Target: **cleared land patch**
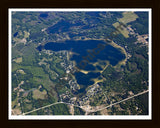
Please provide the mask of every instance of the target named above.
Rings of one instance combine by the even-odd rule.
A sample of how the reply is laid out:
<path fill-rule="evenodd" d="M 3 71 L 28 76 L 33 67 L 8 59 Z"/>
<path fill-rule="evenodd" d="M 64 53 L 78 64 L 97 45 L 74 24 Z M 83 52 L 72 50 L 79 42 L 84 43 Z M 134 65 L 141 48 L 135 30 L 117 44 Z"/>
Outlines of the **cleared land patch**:
<path fill-rule="evenodd" d="M 121 26 L 121 28 L 117 28 L 119 25 L 120 27 L 120 23 L 118 22 L 114 23 L 113 26 L 119 30 L 122 35 L 126 38 L 130 37 L 129 36 L 128 34 L 130 33 L 128 31 L 125 27 Z M 122 27 L 124 28 L 122 29 L 121 30 Z"/>
<path fill-rule="evenodd" d="M 36 99 L 45 99 L 45 95 L 48 93 L 44 90 L 42 92 L 36 89 L 36 90 L 33 91 L 33 98 Z"/>
<path fill-rule="evenodd" d="M 126 24 L 132 21 L 134 21 L 139 17 L 133 12 L 124 12 L 123 14 L 122 12 L 123 18 L 118 19 L 119 22 L 115 22 L 117 23 L 112 24 L 113 26 L 119 30 L 122 35 L 126 38 L 130 37 L 129 36 L 129 34 L 128 36 L 129 32 L 126 27 L 121 26 L 121 28 L 117 28 L 120 24 L 119 21 L 120 22 L 124 24 Z"/>
<path fill-rule="evenodd" d="M 13 61 L 17 63 L 21 63 L 22 61 L 22 57 L 19 57 L 13 60 Z"/>
<path fill-rule="evenodd" d="M 126 24 L 132 21 L 134 21 L 139 17 L 133 12 L 124 12 L 123 14 L 122 12 L 123 18 L 118 19 L 119 21 L 125 24 Z"/>
<path fill-rule="evenodd" d="M 28 38 L 30 34 L 29 32 L 24 31 L 24 38 Z"/>
<path fill-rule="evenodd" d="M 17 73 L 26 74 L 24 71 L 24 70 L 19 69 L 18 71 L 17 69 Z"/>

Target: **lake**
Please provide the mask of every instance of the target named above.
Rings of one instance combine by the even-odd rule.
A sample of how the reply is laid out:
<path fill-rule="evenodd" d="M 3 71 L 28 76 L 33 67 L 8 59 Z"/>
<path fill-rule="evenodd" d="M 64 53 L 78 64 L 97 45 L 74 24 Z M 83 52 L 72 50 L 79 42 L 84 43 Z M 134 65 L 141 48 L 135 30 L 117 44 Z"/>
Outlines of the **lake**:
<path fill-rule="evenodd" d="M 15 38 L 18 34 L 18 33 L 19 32 L 14 33 L 13 37 L 14 36 Z"/>
<path fill-rule="evenodd" d="M 46 44 L 45 44 L 43 48 L 47 50 L 51 50 L 57 52 L 55 51 L 60 51 L 64 50 L 71 51 L 74 53 L 70 58 L 71 60 L 76 62 L 76 66 L 81 69 L 86 70 L 91 72 L 87 74 L 85 74 L 81 72 L 76 72 L 75 74 L 78 84 L 82 85 L 84 87 L 94 84 L 93 78 L 97 78 L 100 77 L 101 73 L 97 72 L 94 71 L 97 70 L 102 70 L 102 67 L 98 66 L 94 66 L 93 63 L 105 61 L 108 61 L 111 65 L 115 66 L 118 62 L 124 59 L 125 59 L 125 55 L 118 49 L 110 45 L 104 45 L 106 44 L 104 41 L 100 40 L 92 40 L 80 41 L 68 40 L 70 41 L 60 42 L 61 43 L 53 42 L 49 42 Z M 79 65 L 84 61 L 84 57 L 88 62 L 84 65 L 86 66 Z M 95 49 L 99 50 L 99 53 L 97 54 L 92 54 L 96 51 L 93 52 L 93 49 Z M 101 50 L 102 49 L 98 49 L 99 44 L 101 44 L 102 46 L 106 46 Z"/>
<path fill-rule="evenodd" d="M 75 24 L 65 21 L 66 20 L 62 20 L 60 21 L 54 25 L 50 27 L 46 30 L 48 34 L 49 34 L 53 33 L 51 34 L 56 33 L 65 32 L 69 31 L 70 27 L 77 26 L 81 26 L 84 24 L 80 22 L 76 23 L 73 23 Z"/>
<path fill-rule="evenodd" d="M 45 18 L 44 19 L 48 17 L 48 13 L 42 13 L 39 15 L 41 18 Z"/>
<path fill-rule="evenodd" d="M 81 41 L 77 41 L 69 40 L 71 41 L 67 41 L 59 43 L 53 42 L 47 42 L 49 43 L 45 44 L 44 49 L 48 50 L 57 51 L 66 50 L 71 51 L 75 53 L 71 58 L 71 60 L 75 61 L 78 65 L 82 60 L 85 60 L 82 58 L 88 56 L 89 52 L 90 51 L 98 47 L 98 44 L 102 44 L 105 45 L 105 43 L 104 41 L 94 40 Z M 119 49 L 115 48 L 114 47 L 110 45 L 106 45 L 103 50 L 101 50 L 99 54 L 95 55 L 92 56 L 95 56 L 91 59 L 88 58 L 89 62 L 97 62 L 99 60 L 107 60 L 109 61 L 111 65 L 115 66 L 118 62 L 124 59 L 125 59 L 125 55 L 121 53 L 121 51 Z M 90 65 L 86 65 L 84 69 L 84 70 L 88 70 L 85 68 L 89 68 Z M 91 68 L 93 68 L 92 66 Z"/>

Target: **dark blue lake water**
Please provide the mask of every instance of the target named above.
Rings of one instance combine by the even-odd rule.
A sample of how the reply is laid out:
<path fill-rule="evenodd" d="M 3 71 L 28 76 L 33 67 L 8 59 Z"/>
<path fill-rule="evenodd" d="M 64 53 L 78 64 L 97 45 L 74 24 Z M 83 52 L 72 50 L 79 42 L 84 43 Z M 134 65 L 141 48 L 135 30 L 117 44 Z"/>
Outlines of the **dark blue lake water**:
<path fill-rule="evenodd" d="M 97 68 L 101 70 L 102 68 L 98 66 L 96 67 L 89 63 L 92 62 L 97 62 L 100 60 L 107 60 L 109 61 L 111 65 L 115 66 L 118 62 L 124 59 L 125 59 L 125 55 L 121 53 L 119 49 L 112 47 L 114 46 L 108 45 L 104 45 L 107 44 L 103 41 L 93 40 L 81 41 L 77 41 L 69 40 L 71 41 L 60 42 L 62 43 L 48 42 L 49 43 L 45 44 L 44 49 L 49 50 L 57 51 L 66 50 L 74 52 L 74 53 L 70 59 L 76 62 L 76 66 L 81 69 L 91 71 L 90 73 L 86 74 L 85 74 L 81 72 L 76 72 L 75 74 L 78 84 L 82 85 L 83 87 L 87 87 L 88 85 L 92 85 L 94 82 L 90 79 L 94 78 L 98 78 L 101 74 L 92 72 L 93 71 Z M 84 90 L 86 89 L 81 89 Z M 99 47 L 100 46 L 102 47 Z"/>
<path fill-rule="evenodd" d="M 81 63 L 85 60 L 91 62 L 97 62 L 99 60 L 107 60 L 109 61 L 111 65 L 115 66 L 118 62 L 125 58 L 125 55 L 121 53 L 119 49 L 112 47 L 114 46 L 109 45 L 105 45 L 106 43 L 103 41 L 94 40 L 80 41 L 74 41 L 72 40 L 63 42 L 60 43 L 50 42 L 46 44 L 45 43 L 44 49 L 49 50 L 57 51 L 66 50 L 71 51 L 75 53 L 70 59 L 76 61 L 78 67 L 83 69 L 86 70 L 94 70 L 93 67 L 90 67 L 91 65 L 88 66 L 88 63 L 86 63 L 85 67 L 81 66 L 81 65 L 85 63 Z M 103 48 L 104 49 L 99 48 L 99 44 L 101 44 Z M 87 69 L 90 68 L 92 69 Z M 103 46 L 104 45 L 104 48 Z"/>
<path fill-rule="evenodd" d="M 73 24 L 68 22 L 69 21 L 62 20 L 60 21 L 56 24 L 52 26 L 47 29 L 47 33 L 56 33 L 69 31 L 69 28 L 73 26 L 77 26 L 84 25 L 80 22 L 76 23 Z"/>
<path fill-rule="evenodd" d="M 75 74 L 78 84 L 83 85 L 91 85 L 95 83 L 90 79 L 92 78 L 96 78 L 101 75 L 98 71 L 98 73 L 91 72 L 87 74 L 85 74 L 81 72 L 76 72 Z"/>
<path fill-rule="evenodd" d="M 15 38 L 18 34 L 18 33 L 19 32 L 14 33 L 13 37 L 14 36 Z"/>
<path fill-rule="evenodd" d="M 41 18 L 45 18 L 44 19 L 48 17 L 48 13 L 42 13 L 39 15 Z"/>

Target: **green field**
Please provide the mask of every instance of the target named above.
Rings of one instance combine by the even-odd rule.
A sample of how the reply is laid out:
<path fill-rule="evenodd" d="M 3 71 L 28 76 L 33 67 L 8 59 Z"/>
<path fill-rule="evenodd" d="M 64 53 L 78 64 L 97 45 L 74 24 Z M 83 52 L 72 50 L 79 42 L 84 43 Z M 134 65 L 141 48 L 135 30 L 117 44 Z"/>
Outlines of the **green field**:
<path fill-rule="evenodd" d="M 123 29 L 117 28 L 120 24 L 121 23 L 126 24 L 130 22 L 134 21 L 139 17 L 133 12 L 124 12 L 122 13 L 123 17 L 123 18 L 118 19 L 119 22 L 117 22 L 113 24 L 112 24 L 115 28 L 119 30 L 122 35 L 126 38 L 129 38 L 129 34 L 128 36 L 129 32 L 126 27 L 120 26 L 124 28 Z"/>
<path fill-rule="evenodd" d="M 132 21 L 134 21 L 139 17 L 133 12 L 124 12 L 123 14 L 122 12 L 123 18 L 117 19 L 120 20 L 118 21 L 123 23 L 126 24 Z"/>
<path fill-rule="evenodd" d="M 122 35 L 126 38 L 127 38 L 130 36 L 128 35 L 129 33 L 127 29 L 123 27 L 123 30 L 119 28 L 117 28 L 119 26 L 119 22 L 117 22 L 112 25 L 119 30 Z"/>

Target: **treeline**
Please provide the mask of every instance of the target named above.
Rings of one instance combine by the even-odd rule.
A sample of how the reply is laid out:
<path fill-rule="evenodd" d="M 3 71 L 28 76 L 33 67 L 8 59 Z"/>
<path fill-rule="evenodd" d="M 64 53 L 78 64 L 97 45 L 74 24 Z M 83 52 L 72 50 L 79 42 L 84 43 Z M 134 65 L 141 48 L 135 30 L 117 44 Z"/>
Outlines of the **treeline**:
<path fill-rule="evenodd" d="M 134 12 L 140 17 L 138 18 L 134 21 L 127 24 L 131 25 L 133 26 L 131 27 L 137 29 L 134 31 L 140 34 L 140 35 L 147 34 L 148 34 L 149 30 L 148 32 L 149 28 L 148 30 L 149 26 L 149 13 L 147 12 Z"/>
<path fill-rule="evenodd" d="M 115 70 L 112 66 L 108 66 L 104 72 L 102 74 L 106 79 L 107 80 L 103 82 L 103 86 L 106 88 L 111 88 L 115 90 L 116 92 L 123 91 L 123 89 L 131 90 L 135 93 L 137 93 L 143 90 L 149 89 L 148 88 L 148 50 L 148 46 L 142 46 L 142 44 L 135 44 L 136 40 L 137 41 L 135 37 L 132 36 L 127 39 L 122 36 L 123 35 L 118 35 L 114 40 L 116 43 L 124 47 L 124 46 L 128 46 L 125 49 L 131 56 L 127 61 L 125 66 L 121 66 L 121 71 L 119 71 Z"/>
<path fill-rule="evenodd" d="M 67 105 L 63 104 L 56 104 L 58 105 L 54 105 L 50 107 L 52 111 L 53 115 L 71 115 L 69 111 L 69 107 Z"/>

